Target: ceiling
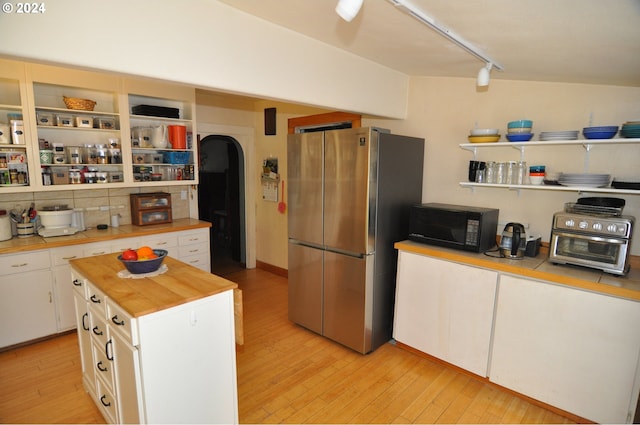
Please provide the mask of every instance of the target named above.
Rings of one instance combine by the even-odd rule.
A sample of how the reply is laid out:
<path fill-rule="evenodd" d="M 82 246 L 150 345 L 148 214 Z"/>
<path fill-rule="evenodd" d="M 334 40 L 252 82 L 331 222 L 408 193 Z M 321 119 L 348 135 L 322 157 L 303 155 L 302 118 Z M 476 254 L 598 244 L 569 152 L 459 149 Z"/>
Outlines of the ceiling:
<path fill-rule="evenodd" d="M 631 86 L 640 87 L 640 0 L 412 0 L 414 5 L 443 25 L 473 44 L 505 68 L 503 72 L 492 70 L 491 79 L 543 81 Z M 343 21 L 334 11 L 339 0 L 219 0 L 235 8 L 412 76 L 476 77 L 483 63 L 409 15 L 399 10 L 387 0 L 365 0 L 359 14 L 350 22 Z"/>

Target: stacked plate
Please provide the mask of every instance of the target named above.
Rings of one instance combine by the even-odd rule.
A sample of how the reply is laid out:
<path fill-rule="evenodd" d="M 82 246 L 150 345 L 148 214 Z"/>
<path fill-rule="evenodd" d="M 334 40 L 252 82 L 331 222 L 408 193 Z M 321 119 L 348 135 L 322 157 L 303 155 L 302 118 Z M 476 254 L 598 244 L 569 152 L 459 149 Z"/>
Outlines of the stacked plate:
<path fill-rule="evenodd" d="M 623 137 L 628 138 L 640 138 L 640 121 L 630 121 L 623 124 L 620 133 Z"/>
<path fill-rule="evenodd" d="M 579 131 L 559 131 L 555 132 L 540 132 L 540 141 L 550 141 L 573 140 L 577 140 L 578 135 Z"/>
<path fill-rule="evenodd" d="M 611 175 L 607 174 L 588 174 L 590 173 L 581 174 L 561 173 L 558 179 L 559 183 L 564 186 L 591 187 L 609 187 L 611 180 Z"/>

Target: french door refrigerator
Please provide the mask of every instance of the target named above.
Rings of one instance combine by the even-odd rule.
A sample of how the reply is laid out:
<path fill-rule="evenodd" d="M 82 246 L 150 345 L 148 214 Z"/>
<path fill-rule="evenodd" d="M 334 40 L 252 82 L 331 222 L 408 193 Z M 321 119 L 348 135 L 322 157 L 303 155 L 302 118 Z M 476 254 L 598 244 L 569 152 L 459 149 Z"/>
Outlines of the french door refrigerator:
<path fill-rule="evenodd" d="M 385 130 L 370 128 L 356 128 L 324 131 L 289 135 L 287 147 L 288 177 L 288 277 L 289 283 L 288 314 L 291 321 L 364 354 L 372 351 L 391 339 L 393 318 L 397 253 L 393 246 L 396 241 L 407 239 L 410 207 L 421 203 L 424 153 L 424 139 L 394 135 Z"/>

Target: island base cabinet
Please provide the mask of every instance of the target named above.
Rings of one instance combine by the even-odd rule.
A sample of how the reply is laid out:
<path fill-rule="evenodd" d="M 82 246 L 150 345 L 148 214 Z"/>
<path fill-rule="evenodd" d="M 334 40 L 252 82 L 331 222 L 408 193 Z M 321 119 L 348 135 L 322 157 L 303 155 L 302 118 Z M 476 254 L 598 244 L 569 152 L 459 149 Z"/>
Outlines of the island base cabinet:
<path fill-rule="evenodd" d="M 486 378 L 488 364 L 497 278 L 496 272 L 458 264 L 412 253 L 399 251 L 393 336 L 397 341 Z"/>
<path fill-rule="evenodd" d="M 601 423 L 631 423 L 638 401 L 640 337 L 638 326 L 640 322 L 640 303 L 585 291 L 508 275 L 500 276 L 490 373 L 491 381 L 543 402 L 585 418 Z"/>
<path fill-rule="evenodd" d="M 226 292 L 152 314 L 143 316 L 138 319 L 140 346 L 140 359 L 147 423 L 238 423 L 237 404 L 237 386 L 235 370 L 235 339 L 233 317 L 233 291 Z"/>

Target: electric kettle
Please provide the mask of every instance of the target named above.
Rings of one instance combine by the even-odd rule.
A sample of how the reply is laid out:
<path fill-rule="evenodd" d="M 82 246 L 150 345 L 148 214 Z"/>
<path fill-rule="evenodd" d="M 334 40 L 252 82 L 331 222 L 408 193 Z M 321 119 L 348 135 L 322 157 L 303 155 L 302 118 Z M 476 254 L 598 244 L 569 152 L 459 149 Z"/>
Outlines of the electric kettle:
<path fill-rule="evenodd" d="M 508 223 L 503 230 L 500 243 L 500 253 L 501 257 L 510 258 L 520 258 L 524 257 L 526 249 L 526 239 L 527 241 L 525 230 L 523 225 L 519 223 Z"/>

